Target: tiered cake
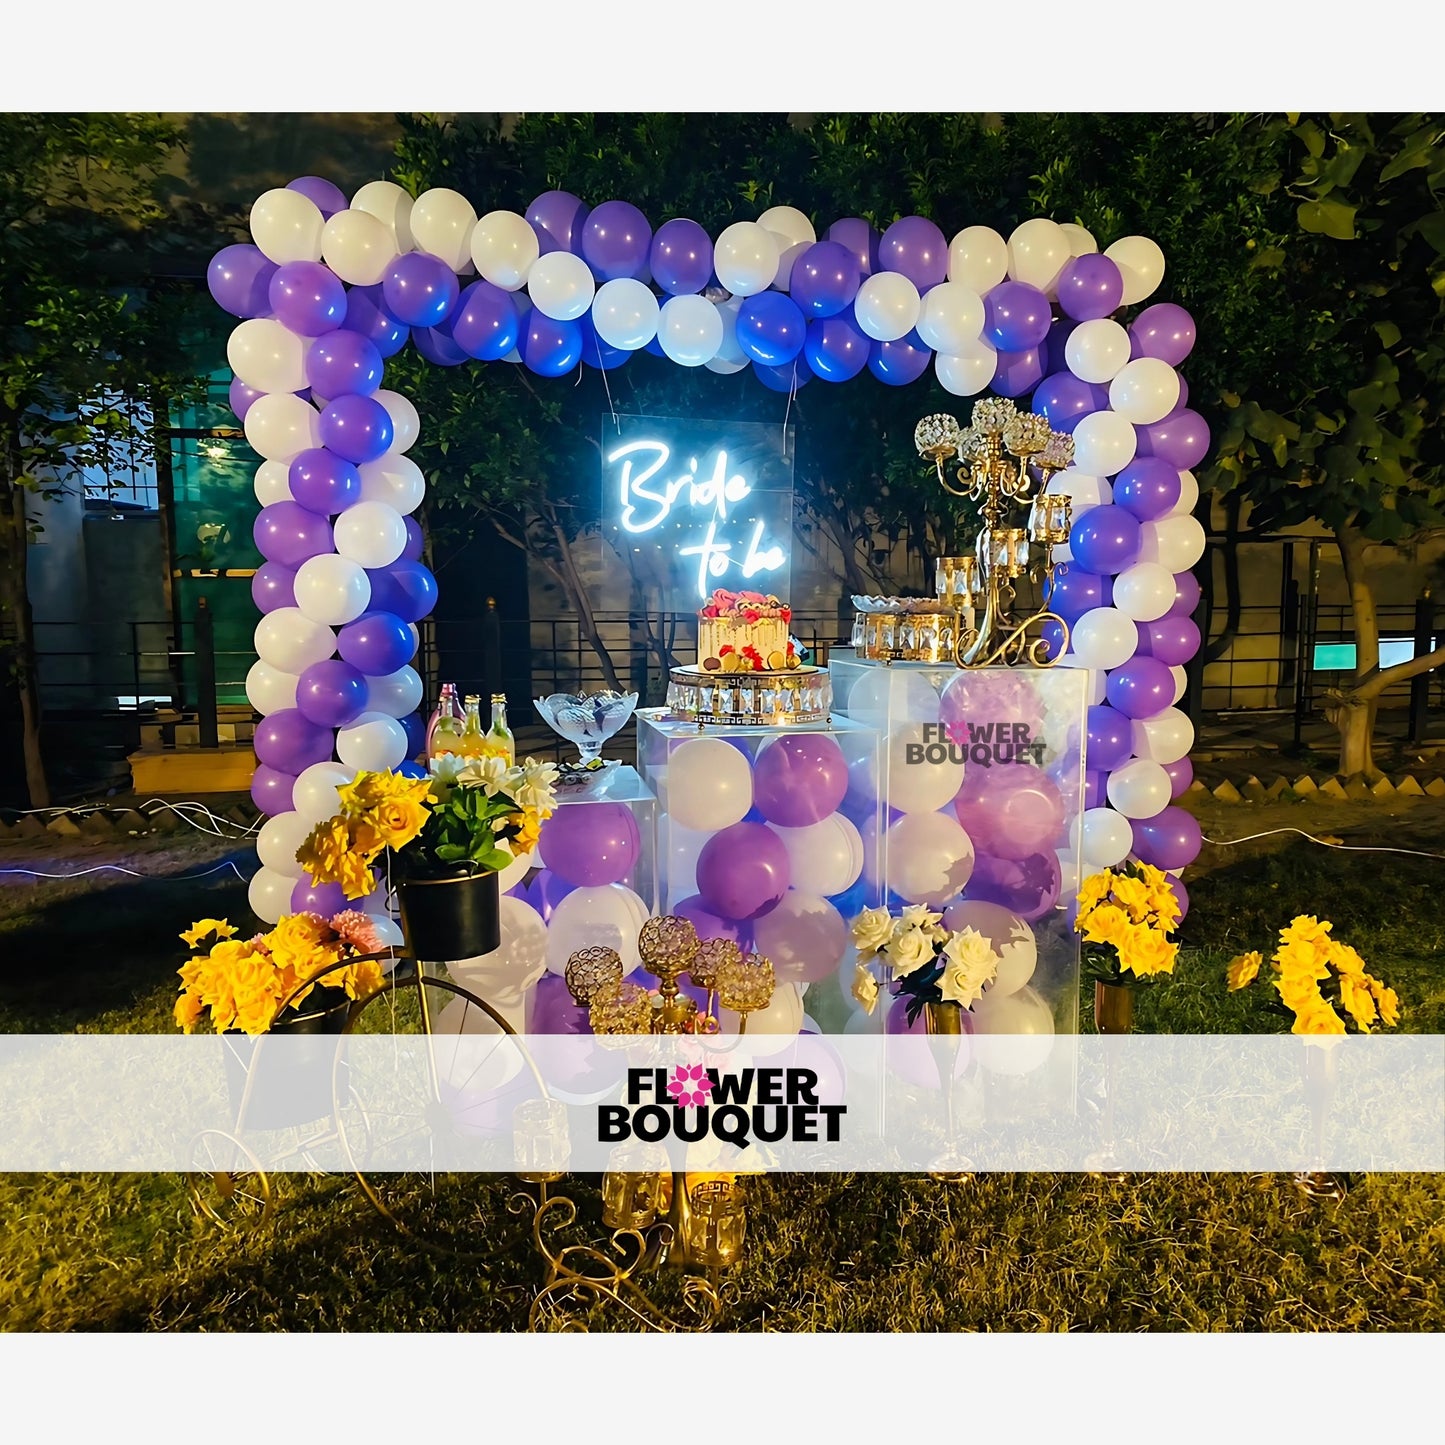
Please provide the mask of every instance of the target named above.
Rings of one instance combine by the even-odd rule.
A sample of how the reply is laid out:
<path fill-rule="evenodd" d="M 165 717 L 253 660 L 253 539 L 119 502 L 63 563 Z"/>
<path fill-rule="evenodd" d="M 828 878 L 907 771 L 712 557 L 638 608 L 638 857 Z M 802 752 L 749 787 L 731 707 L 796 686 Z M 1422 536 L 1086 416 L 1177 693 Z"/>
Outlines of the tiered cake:
<path fill-rule="evenodd" d="M 706 672 L 760 672 L 794 670 L 800 665 L 788 633 L 792 612 L 776 596 L 747 591 L 737 592 L 717 588 L 699 612 L 698 663 Z"/>

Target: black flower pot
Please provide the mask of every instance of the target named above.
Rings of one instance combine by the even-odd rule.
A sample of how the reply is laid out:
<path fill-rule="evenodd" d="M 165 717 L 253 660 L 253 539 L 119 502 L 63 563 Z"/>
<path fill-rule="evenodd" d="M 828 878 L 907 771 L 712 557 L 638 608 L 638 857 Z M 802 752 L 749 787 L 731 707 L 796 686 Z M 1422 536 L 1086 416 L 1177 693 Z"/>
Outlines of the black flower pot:
<path fill-rule="evenodd" d="M 415 958 L 430 962 L 446 962 L 491 952 L 500 946 L 499 897 L 498 873 L 488 872 L 441 879 L 410 879 L 397 883 L 397 893 L 408 950 Z"/>
<path fill-rule="evenodd" d="M 338 1002 L 300 1013 L 290 1010 L 272 1024 L 267 1035 L 252 1037 L 238 1031 L 227 1031 L 223 1038 L 228 1087 L 234 1116 L 243 1130 L 295 1128 L 333 1114 L 333 1077 L 338 1046 L 334 1039 L 345 1030 L 352 1002 L 343 996 Z M 305 1042 L 268 1050 L 265 1040 L 270 1035 L 301 1035 Z M 304 1011 L 313 1000 L 314 994 L 301 1004 Z"/>

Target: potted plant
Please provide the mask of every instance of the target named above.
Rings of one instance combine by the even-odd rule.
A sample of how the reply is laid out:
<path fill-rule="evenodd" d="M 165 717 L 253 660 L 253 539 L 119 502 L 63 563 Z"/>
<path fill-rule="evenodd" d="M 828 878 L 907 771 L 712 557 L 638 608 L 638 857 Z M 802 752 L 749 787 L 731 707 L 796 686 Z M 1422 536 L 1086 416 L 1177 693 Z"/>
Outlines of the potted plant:
<path fill-rule="evenodd" d="M 1095 982 L 1095 1021 L 1100 1034 L 1124 1034 L 1132 1030 L 1135 985 L 1141 980 L 1173 971 L 1179 945 L 1169 937 L 1182 914 L 1168 875 L 1151 865 L 1131 861 L 1089 876 L 1080 889 L 1075 930 L 1083 936 L 1084 974 Z"/>
<path fill-rule="evenodd" d="M 531 851 L 555 803 L 555 765 L 530 759 L 511 766 L 500 756 L 467 760 L 448 753 L 434 760 L 433 775 L 417 779 L 391 771 L 361 771 L 352 782 L 338 788 L 340 812 L 316 826 L 296 854 L 315 883 L 336 882 L 348 898 L 361 898 L 377 887 L 374 865 L 385 852 L 387 877 L 396 890 L 409 950 L 417 958 L 442 962 L 492 952 L 500 943 L 498 873 L 523 853 Z"/>

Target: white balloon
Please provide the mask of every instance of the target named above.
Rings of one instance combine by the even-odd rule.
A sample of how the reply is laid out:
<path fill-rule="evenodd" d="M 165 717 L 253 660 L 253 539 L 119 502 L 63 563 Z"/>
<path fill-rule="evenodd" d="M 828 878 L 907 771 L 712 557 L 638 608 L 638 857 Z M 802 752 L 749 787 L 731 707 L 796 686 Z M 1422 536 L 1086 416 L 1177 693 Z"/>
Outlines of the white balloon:
<path fill-rule="evenodd" d="M 416 200 L 410 214 L 410 226 L 416 249 L 438 256 L 454 271 L 461 271 L 471 259 L 470 243 L 473 229 L 477 222 L 477 214 L 469 201 L 457 191 L 441 186 L 424 191 Z"/>
<path fill-rule="evenodd" d="M 1081 856 L 1091 869 L 1110 868 L 1123 861 L 1133 846 L 1133 834 L 1128 820 L 1111 808 L 1100 807 L 1083 811 L 1082 820 L 1082 845 Z"/>
<path fill-rule="evenodd" d="M 1160 814 L 1171 801 L 1172 783 L 1162 764 L 1149 759 L 1134 758 L 1108 774 L 1106 789 L 1109 805 L 1127 819 L 1148 819 Z"/>
<path fill-rule="evenodd" d="M 1085 702 L 1088 707 L 1102 705 L 1106 699 L 1106 678 L 1103 670 L 1089 667 L 1074 652 L 1068 652 L 1058 660 L 1057 666 L 1079 670 L 1084 673 L 1086 678 Z"/>
<path fill-rule="evenodd" d="M 823 897 L 790 887 L 775 907 L 754 922 L 754 945 L 757 951 L 772 962 L 780 975 L 796 983 L 804 972 L 816 977 L 835 970 L 849 944 L 848 927 L 836 908 Z"/>
<path fill-rule="evenodd" d="M 1142 523 L 1140 530 L 1139 560 L 1160 564 L 1172 574 L 1188 571 L 1203 557 L 1206 546 L 1206 536 L 1203 526 L 1195 517 L 1188 515 L 1171 515 L 1154 522 Z"/>
<path fill-rule="evenodd" d="M 1104 254 L 1118 265 L 1123 279 L 1122 304 L 1132 305 L 1145 299 L 1155 291 L 1162 280 L 1165 269 L 1165 258 L 1161 248 L 1152 239 L 1142 236 L 1129 236 L 1116 241 L 1105 250 Z"/>
<path fill-rule="evenodd" d="M 367 914 L 368 921 L 372 924 L 382 948 L 398 948 L 404 945 L 405 940 L 404 933 L 395 920 L 385 914 Z M 383 972 L 389 972 L 392 964 L 383 962 Z"/>
<path fill-rule="evenodd" d="M 450 961 L 447 966 L 448 972 L 458 983 L 483 993 L 502 976 L 513 989 L 529 989 L 546 971 L 548 928 L 538 911 L 521 899 L 502 896 L 498 909 L 500 942 L 496 950 L 473 958 Z"/>
<path fill-rule="evenodd" d="M 1026 986 L 1009 995 L 986 994 L 974 1007 L 974 1054 L 983 1069 L 1000 1076 L 1021 1076 L 1035 1071 L 1048 1060 L 1054 1045 L 1054 1026 L 1052 1012 L 1045 1000 L 1032 988 Z"/>
<path fill-rule="evenodd" d="M 1079 225 L 1065 222 L 1060 224 L 1060 228 L 1067 237 L 1072 257 L 1097 253 L 1098 247 L 1096 239 L 1087 229 Z"/>
<path fill-rule="evenodd" d="M 657 296 L 642 281 L 632 278 L 616 278 L 605 282 L 597 289 L 592 304 L 593 324 L 600 339 L 609 345 L 628 350 L 637 350 L 645 346 L 656 336 L 660 319 L 660 306 Z"/>
<path fill-rule="evenodd" d="M 1112 485 L 1106 478 L 1088 474 L 1072 466 L 1051 477 L 1045 489 L 1047 495 L 1065 495 L 1071 498 L 1071 516 L 1075 519 L 1094 506 L 1112 503 Z"/>
<path fill-rule="evenodd" d="M 780 251 L 777 239 L 759 223 L 743 221 L 732 224 L 720 233 L 714 246 L 714 268 L 722 286 L 736 296 L 747 296 L 761 292 L 772 284 L 778 272 Z"/>
<path fill-rule="evenodd" d="M 786 1040 L 797 1035 L 801 1029 L 805 1015 L 801 992 L 796 984 L 779 981 L 767 1006 L 747 1015 L 746 1038 L 752 1041 L 748 1052 L 754 1056 L 778 1051 L 787 1045 Z M 735 1035 L 739 1030 L 740 1016 L 728 1009 L 719 1009 L 720 1032 Z M 764 1047 L 760 1041 L 769 1037 L 776 1037 L 784 1041 L 775 1049 Z"/>
<path fill-rule="evenodd" d="M 267 190 L 253 204 L 250 214 L 250 231 L 256 246 L 270 261 L 280 264 L 297 261 L 320 261 L 322 253 L 321 246 L 325 219 L 316 204 L 300 192 L 283 188 Z"/>
<path fill-rule="evenodd" d="M 1174 574 L 1167 568 L 1154 562 L 1139 562 L 1127 568 L 1116 576 L 1113 585 L 1113 607 L 1138 622 L 1149 622 L 1163 617 L 1173 604 L 1176 592 Z"/>
<path fill-rule="evenodd" d="M 743 303 L 743 298 L 732 297 L 715 305 L 723 324 L 723 339 L 717 354 L 704 365 L 717 374 L 733 374 L 742 370 L 750 364 L 750 359 L 744 355 L 737 341 L 736 332 L 737 317 Z"/>
<path fill-rule="evenodd" d="M 773 826 L 789 855 L 791 886 L 802 893 L 829 896 L 841 893 L 852 886 L 862 873 L 864 858 L 863 841 L 856 826 L 841 814 L 835 813 L 812 825 L 794 828 Z"/>
<path fill-rule="evenodd" d="M 1091 669 L 1112 669 L 1120 666 L 1136 654 L 1138 643 L 1138 630 L 1133 620 L 1117 608 L 1110 606 L 1089 609 L 1078 618 L 1071 630 L 1071 649 L 1082 665 Z"/>
<path fill-rule="evenodd" d="M 1170 670 L 1175 682 L 1175 689 L 1173 701 L 1176 705 L 1183 697 L 1188 687 L 1188 675 L 1186 669 L 1181 665 L 1171 665 Z"/>
<path fill-rule="evenodd" d="M 1101 476 L 1114 476 L 1134 459 L 1138 440 L 1134 427 L 1122 417 L 1112 412 L 1104 411 L 1085 415 L 1078 423 L 1073 433 L 1075 466 L 1083 473 Z"/>
<path fill-rule="evenodd" d="M 338 730 L 336 741 L 337 755 L 344 764 L 364 771 L 385 771 L 399 766 L 407 757 L 407 738 L 405 730 L 394 717 L 379 711 L 362 712 L 352 725 Z"/>
<path fill-rule="evenodd" d="M 1081 321 L 1069 334 L 1065 344 L 1065 360 L 1070 372 L 1083 381 L 1096 384 L 1108 383 L 1129 363 L 1131 346 L 1127 330 L 1117 322 L 1106 318 Z"/>
<path fill-rule="evenodd" d="M 1136 757 L 1148 758 L 1163 765 L 1174 763 L 1185 757 L 1193 746 L 1195 735 L 1194 727 L 1188 716 L 1176 708 L 1172 707 L 1151 718 L 1131 720 L 1132 749 Z"/>
<path fill-rule="evenodd" d="M 296 853 L 312 830 L 313 823 L 295 811 L 274 815 L 264 823 L 257 834 L 257 855 L 264 867 L 289 878 L 297 879 L 303 876 L 305 869 L 296 859 Z"/>
<path fill-rule="evenodd" d="M 534 305 L 542 314 L 557 320 L 572 320 L 584 314 L 592 304 L 596 286 L 591 270 L 582 258 L 570 252 L 558 250 L 539 257 L 528 271 L 527 288 Z"/>
<path fill-rule="evenodd" d="M 351 209 L 373 215 L 386 227 L 397 253 L 409 252 L 415 248 L 414 236 L 409 222 L 414 205 L 412 197 L 401 186 L 389 181 L 373 181 L 362 186 L 352 198 Z"/>
<path fill-rule="evenodd" d="M 331 270 L 347 285 L 364 286 L 379 284 L 398 253 L 394 231 L 376 216 L 362 210 L 348 209 L 337 213 L 325 222 L 322 237 L 322 258 Z"/>
<path fill-rule="evenodd" d="M 396 451 L 390 451 L 377 460 L 361 464 L 358 468 L 362 484 L 361 501 L 382 503 L 402 516 L 413 513 L 425 497 L 425 479 L 418 464 Z"/>
<path fill-rule="evenodd" d="M 1192 470 L 1180 470 L 1181 488 L 1181 496 L 1168 515 L 1173 516 L 1191 514 L 1199 501 L 1199 486 Z"/>
<path fill-rule="evenodd" d="M 408 398 L 392 390 L 379 389 L 373 398 L 385 408 L 392 420 L 394 432 L 391 453 L 404 453 L 417 441 L 420 431 L 420 420 L 416 407 Z"/>
<path fill-rule="evenodd" d="M 482 277 L 505 290 L 517 291 L 526 283 L 530 270 L 540 255 L 539 238 L 526 218 L 512 211 L 496 210 L 485 215 L 476 223 L 471 240 L 471 256 Z"/>
<path fill-rule="evenodd" d="M 935 907 L 955 898 L 967 883 L 974 866 L 974 849 L 971 839 L 955 818 L 945 813 L 910 813 L 898 819 L 885 833 L 885 878 L 889 887 L 910 903 L 926 903 Z"/>
<path fill-rule="evenodd" d="M 959 283 L 982 296 L 1006 278 L 1009 258 L 1008 244 L 998 232 L 986 226 L 970 226 L 959 232 L 950 243 L 948 281 Z"/>
<path fill-rule="evenodd" d="M 990 385 L 997 371 L 997 352 L 981 339 L 963 345 L 956 353 L 947 354 L 940 352 L 935 357 L 935 373 L 940 384 L 953 395 L 970 396 L 983 391 Z"/>
<path fill-rule="evenodd" d="M 294 333 L 274 318 L 254 318 L 243 321 L 232 330 L 227 343 L 227 360 L 235 376 L 246 386 L 261 392 L 295 392 L 307 387 L 305 361 L 311 341 Z"/>
<path fill-rule="evenodd" d="M 919 292 L 911 280 L 897 272 L 880 271 L 862 281 L 854 302 L 855 317 L 861 330 L 871 338 L 882 341 L 898 340 L 907 335 L 918 321 L 921 307 Z"/>
<path fill-rule="evenodd" d="M 723 341 L 724 325 L 716 306 L 703 295 L 681 295 L 670 297 L 661 307 L 658 335 L 658 341 L 665 355 L 678 364 L 689 367 L 701 366 L 718 354 Z"/>
<path fill-rule="evenodd" d="M 927 677 L 918 672 L 902 668 L 880 667 L 849 671 L 855 679 L 840 709 L 848 716 L 884 734 L 904 722 L 938 722 L 940 715 L 940 696 Z"/>
<path fill-rule="evenodd" d="M 1134 424 L 1145 425 L 1161 420 L 1176 407 L 1180 394 L 1180 379 L 1173 367 L 1159 358 L 1141 357 L 1126 364 L 1110 381 L 1110 405 L 1113 410 Z"/>
<path fill-rule="evenodd" d="M 395 718 L 405 717 L 416 711 L 422 702 L 423 689 L 421 680 L 415 669 L 407 665 L 388 675 L 368 678 L 368 705 L 371 710 Z"/>
<path fill-rule="evenodd" d="M 341 626 L 358 618 L 367 610 L 371 596 L 371 583 L 362 567 L 355 562 L 334 554 L 325 554 L 305 560 L 297 570 L 293 584 L 297 608 L 310 620 L 332 627 Z"/>
<path fill-rule="evenodd" d="M 247 410 L 244 427 L 247 442 L 265 459 L 288 463 L 303 451 L 320 446 L 319 414 L 309 403 L 288 392 L 279 392 L 257 398 Z"/>
<path fill-rule="evenodd" d="M 1011 278 L 1045 291 L 1054 286 L 1064 266 L 1071 258 L 1069 239 L 1058 223 L 1046 218 L 1033 218 L 1021 224 L 1011 233 L 1008 243 L 1008 273 Z"/>
<path fill-rule="evenodd" d="M 946 754 L 942 760 L 912 761 L 920 755 L 916 750 L 937 742 L 937 719 L 932 723 L 894 723 L 882 745 L 882 777 L 873 777 L 870 758 L 868 771 L 871 794 L 884 798 L 889 806 L 908 814 L 933 813 L 956 797 L 964 778 L 964 762 L 953 760 L 945 741 L 943 749 Z M 934 730 L 931 735 L 924 732 L 931 726 Z"/>
<path fill-rule="evenodd" d="M 254 489 L 258 502 L 264 507 L 283 501 L 294 500 L 289 484 L 289 463 L 268 460 L 261 463 L 257 470 L 254 482 Z"/>
<path fill-rule="evenodd" d="M 249 881 L 247 891 L 249 905 L 254 915 L 264 923 L 274 925 L 291 912 L 290 901 L 297 879 L 263 866 Z"/>
<path fill-rule="evenodd" d="M 983 301 L 977 292 L 958 282 L 947 281 L 933 287 L 922 297 L 917 329 L 921 339 L 937 352 L 957 355 L 967 344 L 978 340 L 981 335 L 984 319 Z"/>
<path fill-rule="evenodd" d="M 498 884 L 499 892 L 505 895 L 509 890 L 523 881 L 526 875 L 535 864 L 533 852 L 516 854 L 511 843 L 501 839 L 498 843 L 499 850 L 512 856 L 512 861 L 499 871 Z"/>
<path fill-rule="evenodd" d="M 331 657 L 335 650 L 335 635 L 331 628 L 307 618 L 297 607 L 278 608 L 262 617 L 255 629 L 254 644 L 258 657 L 280 671 L 298 675 L 308 667 Z"/>
<path fill-rule="evenodd" d="M 634 892 L 620 883 L 574 889 L 559 901 L 549 921 L 546 951 L 546 967 L 552 973 L 563 974 L 571 954 L 584 947 L 601 946 L 614 948 L 621 957 L 625 976 L 638 966 L 637 934 L 647 915 L 646 903 Z"/>
<path fill-rule="evenodd" d="M 388 566 L 399 558 L 406 545 L 407 536 L 404 521 L 395 508 L 380 501 L 360 501 L 338 515 L 333 525 L 336 550 L 342 557 L 347 558 L 367 569 L 376 569 Z"/>
<path fill-rule="evenodd" d="M 791 206 L 776 206 L 765 211 L 758 219 L 758 223 L 773 235 L 779 250 L 779 262 L 772 285 L 785 292 L 789 290 L 792 270 L 797 258 L 817 239 L 815 228 L 803 212 Z"/>
<path fill-rule="evenodd" d="M 328 820 L 339 812 L 340 804 L 337 789 L 353 779 L 356 769 L 337 762 L 326 761 L 309 766 L 300 773 L 293 785 L 293 803 L 296 814 L 311 825 Z"/>
<path fill-rule="evenodd" d="M 742 820 L 752 805 L 752 773 L 748 758 L 738 749 L 719 738 L 699 737 L 685 741 L 669 755 L 666 810 L 669 817 L 680 826 L 710 833 L 716 832 Z"/>
<path fill-rule="evenodd" d="M 295 706 L 298 675 L 284 672 L 259 659 L 248 671 L 245 686 L 247 697 L 253 708 L 263 716 Z"/>

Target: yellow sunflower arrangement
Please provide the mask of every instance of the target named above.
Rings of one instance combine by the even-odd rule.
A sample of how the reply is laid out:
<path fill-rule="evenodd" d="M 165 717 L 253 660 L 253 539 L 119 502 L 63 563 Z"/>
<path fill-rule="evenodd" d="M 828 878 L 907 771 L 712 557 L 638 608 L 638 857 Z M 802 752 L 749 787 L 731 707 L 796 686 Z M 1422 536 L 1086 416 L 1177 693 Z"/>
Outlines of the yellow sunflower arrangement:
<path fill-rule="evenodd" d="M 1350 1031 L 1367 1032 L 1377 1023 L 1390 1028 L 1397 1024 L 1401 1013 L 1396 992 L 1369 973 L 1357 950 L 1332 937 L 1332 923 L 1301 914 L 1279 932 L 1279 945 L 1270 959 L 1273 986 L 1285 1006 L 1295 1015 L 1291 1032 L 1304 1035 L 1343 1035 Z M 1232 993 L 1248 986 L 1259 976 L 1263 965 L 1262 953 L 1255 951 L 1238 956 L 1227 965 L 1227 986 Z"/>
<path fill-rule="evenodd" d="M 1132 862 L 1091 875 L 1084 882 L 1078 896 L 1078 916 L 1074 928 L 1084 939 L 1084 955 L 1093 977 L 1110 984 L 1127 983 L 1173 971 L 1179 945 L 1169 937 L 1181 917 L 1181 909 L 1167 874 L 1148 864 Z"/>
<path fill-rule="evenodd" d="M 330 882 L 340 885 L 347 899 L 361 898 L 375 889 L 376 881 L 371 866 L 384 849 L 400 850 L 420 835 L 431 813 L 427 805 L 433 789 L 430 778 L 412 779 L 390 771 L 362 771 L 349 783 L 337 788 L 340 810 L 335 816 L 317 824 L 295 855 L 315 884 Z"/>
<path fill-rule="evenodd" d="M 309 998 L 313 1009 L 365 998 L 381 987 L 384 975 L 378 962 L 368 959 L 336 968 L 317 983 L 316 976 L 330 966 L 383 950 L 372 919 L 351 909 L 327 919 L 305 912 L 282 917 L 269 932 L 241 940 L 226 919 L 202 919 L 180 935 L 194 952 L 180 968 L 181 991 L 174 1010 L 175 1022 L 188 1033 L 196 1031 L 206 1014 L 217 1033 L 235 1029 L 253 1036 L 268 1031 L 289 998 L 288 1013 L 299 1013 Z"/>

